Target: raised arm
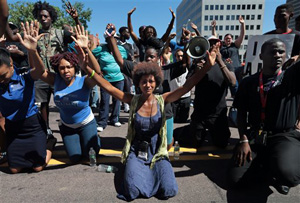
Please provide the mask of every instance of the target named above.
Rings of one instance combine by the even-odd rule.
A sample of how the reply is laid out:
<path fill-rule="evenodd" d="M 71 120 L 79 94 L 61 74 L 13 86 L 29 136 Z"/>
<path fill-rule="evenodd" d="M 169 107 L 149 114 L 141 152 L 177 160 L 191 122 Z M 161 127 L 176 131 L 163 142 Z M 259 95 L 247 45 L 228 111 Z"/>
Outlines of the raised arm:
<path fill-rule="evenodd" d="M 127 24 L 129 32 L 133 41 L 138 45 L 139 43 L 139 39 L 135 33 L 134 33 L 132 24 L 131 20 L 131 16 L 132 14 L 136 9 L 136 7 L 133 8 L 133 9 L 128 12 Z"/>
<path fill-rule="evenodd" d="M 201 36 L 201 34 L 199 30 L 198 29 L 197 25 L 195 25 L 192 21 L 191 24 L 190 24 L 193 30 L 195 31 L 197 36 Z"/>
<path fill-rule="evenodd" d="M 5 33 L 6 27 L 8 23 L 7 22 L 9 14 L 8 3 L 7 5 L 7 0 L 0 0 L 0 36 L 1 36 Z"/>
<path fill-rule="evenodd" d="M 80 25 L 81 27 L 81 24 L 79 20 L 79 16 L 77 11 L 75 7 L 74 8 L 68 0 L 66 3 L 65 1 L 66 8 L 66 12 L 72 17 L 76 24 L 76 25 Z"/>
<path fill-rule="evenodd" d="M 133 97 L 134 96 L 128 93 L 125 93 L 112 85 L 111 84 L 111 83 L 104 79 L 101 75 L 95 74 L 93 74 L 93 69 L 87 66 L 87 61 L 83 67 L 82 67 L 87 74 L 88 76 L 86 77 L 92 78 L 95 82 L 96 84 L 102 88 L 111 95 L 117 99 L 121 101 L 126 103 L 130 103 Z"/>
<path fill-rule="evenodd" d="M 173 102 L 177 100 L 183 95 L 192 89 L 205 75 L 213 65 L 215 62 L 216 56 L 215 49 L 214 49 L 210 52 L 207 51 L 207 61 L 204 65 L 202 65 L 199 59 L 199 63 L 197 63 L 197 68 L 199 69 L 196 73 L 186 80 L 185 84 L 177 89 L 171 92 L 168 92 L 163 94 L 164 100 L 167 103 Z"/>
<path fill-rule="evenodd" d="M 54 73 L 50 73 L 47 71 L 45 71 L 44 65 L 38 53 L 37 48 L 37 41 L 45 34 L 42 34 L 38 35 L 39 31 L 39 23 L 35 20 L 35 21 L 30 23 L 30 25 L 27 21 L 25 24 L 21 23 L 21 27 L 23 31 L 24 35 L 23 36 L 24 40 L 18 32 L 17 35 L 21 44 L 28 50 L 28 54 L 30 66 L 31 67 L 30 74 L 33 80 L 41 79 L 51 85 L 55 84 L 54 83 L 55 74 Z"/>
<path fill-rule="evenodd" d="M 225 80 L 233 86 L 235 86 L 236 82 L 236 78 L 234 72 L 229 70 L 225 63 L 224 62 L 222 58 L 222 56 L 219 50 L 218 50 L 216 54 L 217 55 L 216 60 L 216 61 L 219 65 L 220 68 L 224 76 Z"/>
<path fill-rule="evenodd" d="M 116 27 L 112 24 L 108 24 L 106 28 L 107 29 L 113 28 L 112 29 L 112 31 L 110 37 L 109 34 L 106 38 L 106 40 L 111 49 L 113 55 L 115 60 L 119 66 L 122 72 L 124 65 L 124 60 L 118 48 L 117 43 L 115 38 L 113 37 L 116 32 Z"/>
<path fill-rule="evenodd" d="M 236 39 L 234 43 L 235 43 L 236 47 L 238 47 L 238 49 L 241 45 L 245 36 L 245 22 L 242 16 L 240 16 L 239 19 L 240 25 L 241 23 L 240 33 L 239 37 Z"/>
<path fill-rule="evenodd" d="M 217 37 L 216 26 L 216 20 L 214 20 L 211 22 L 211 26 L 212 34 L 213 36 Z"/>
<path fill-rule="evenodd" d="M 167 29 L 165 33 L 161 38 L 162 41 L 165 42 L 166 42 L 174 26 L 174 23 L 176 16 L 172 9 L 170 7 L 169 9 L 172 15 L 172 18 Z"/>

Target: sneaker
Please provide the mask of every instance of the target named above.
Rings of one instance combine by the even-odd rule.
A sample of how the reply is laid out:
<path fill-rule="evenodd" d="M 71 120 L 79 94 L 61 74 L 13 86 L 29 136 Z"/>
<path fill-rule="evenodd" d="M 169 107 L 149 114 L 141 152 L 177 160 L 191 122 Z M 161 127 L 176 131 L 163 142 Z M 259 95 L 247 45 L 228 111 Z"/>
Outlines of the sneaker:
<path fill-rule="evenodd" d="M 104 130 L 103 127 L 98 126 L 97 129 L 98 132 L 102 132 Z"/>
<path fill-rule="evenodd" d="M 121 127 L 121 123 L 119 122 L 117 122 L 113 124 L 115 125 L 113 126 L 117 127 Z"/>
<path fill-rule="evenodd" d="M 130 109 L 129 105 L 125 103 L 124 106 L 124 112 L 127 113 L 128 113 Z"/>

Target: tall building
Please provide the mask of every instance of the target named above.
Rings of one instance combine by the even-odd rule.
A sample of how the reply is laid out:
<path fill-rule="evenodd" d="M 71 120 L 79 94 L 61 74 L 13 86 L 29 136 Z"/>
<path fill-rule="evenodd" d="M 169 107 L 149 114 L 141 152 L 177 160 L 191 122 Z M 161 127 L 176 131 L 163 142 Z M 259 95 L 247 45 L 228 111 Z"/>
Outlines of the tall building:
<path fill-rule="evenodd" d="M 189 24 L 192 22 L 197 25 L 200 32 L 202 36 L 209 36 L 212 34 L 210 25 L 213 20 L 217 20 L 217 25 L 216 27 L 217 33 L 220 39 L 223 39 L 224 35 L 228 33 L 232 34 L 234 36 L 234 40 L 238 37 L 240 33 L 240 29 L 239 16 L 242 15 L 245 21 L 246 30 L 246 34 L 243 42 L 239 51 L 240 58 L 243 59 L 243 56 L 247 48 L 248 40 L 254 35 L 258 35 L 262 34 L 263 17 L 265 4 L 265 0 L 233 0 L 229 1 L 219 0 L 182 0 L 176 11 L 177 20 L 176 23 L 176 31 L 177 37 L 181 37 L 181 31 L 183 26 L 188 26 L 188 30 L 192 30 Z"/>
<path fill-rule="evenodd" d="M 289 24 L 289 27 L 293 29 L 295 28 L 295 18 L 300 15 L 300 1 L 298 0 L 287 0 L 286 3 L 289 3 L 293 5 L 294 9 L 294 16 L 291 20 Z"/>

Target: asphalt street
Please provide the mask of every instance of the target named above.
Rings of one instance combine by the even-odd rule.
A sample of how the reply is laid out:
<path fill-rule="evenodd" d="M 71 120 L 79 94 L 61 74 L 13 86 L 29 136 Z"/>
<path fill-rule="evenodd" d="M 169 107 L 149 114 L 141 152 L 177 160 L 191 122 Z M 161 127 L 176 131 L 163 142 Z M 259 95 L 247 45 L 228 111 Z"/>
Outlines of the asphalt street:
<path fill-rule="evenodd" d="M 75 165 L 71 165 L 68 160 L 58 129 L 59 113 L 51 102 L 50 125 L 58 142 L 53 153 L 53 158 L 45 170 L 39 173 L 28 171 L 13 175 L 9 173 L 7 164 L 0 165 L 0 202 L 6 203 L 11 202 L 120 202 L 124 202 L 116 197 L 120 182 L 123 168 L 120 162 L 120 158 L 121 150 L 125 142 L 125 138 L 127 131 L 127 126 L 128 114 L 121 112 L 120 119 L 122 126 L 120 127 L 109 126 L 100 134 L 102 146 L 100 152 L 101 156 L 98 160 L 98 164 L 103 163 L 115 166 L 120 170 L 115 174 L 111 173 L 98 172 L 95 168 L 90 167 L 87 162 Z M 213 147 L 208 137 L 200 148 L 193 148 L 181 147 L 181 152 L 180 159 L 175 161 L 172 156 L 172 148 L 170 151 L 170 158 L 175 174 L 179 189 L 178 195 L 166 201 L 169 202 L 208 202 L 212 203 L 223 202 L 292 202 L 290 203 L 300 202 L 300 186 L 291 189 L 288 195 L 282 195 L 273 188 L 259 184 L 255 187 L 247 189 L 232 190 L 228 188 L 226 181 L 226 173 L 228 162 L 231 156 L 234 145 L 238 140 L 237 128 L 231 128 L 231 134 L 230 145 L 225 149 L 220 149 Z M 153 197 L 150 199 L 138 199 L 133 202 L 158 202 L 163 201 Z M 175 124 L 174 129 L 181 127 L 188 124 Z"/>

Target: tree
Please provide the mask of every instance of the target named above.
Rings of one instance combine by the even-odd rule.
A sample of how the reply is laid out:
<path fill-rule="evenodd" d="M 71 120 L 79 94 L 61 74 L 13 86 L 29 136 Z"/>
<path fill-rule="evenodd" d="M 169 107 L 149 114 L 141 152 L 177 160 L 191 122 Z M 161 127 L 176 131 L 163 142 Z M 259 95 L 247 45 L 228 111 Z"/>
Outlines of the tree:
<path fill-rule="evenodd" d="M 16 25 L 20 27 L 21 22 L 29 21 L 34 20 L 34 18 L 32 12 L 34 3 L 32 2 L 19 1 L 14 4 L 9 4 L 9 13 L 10 15 L 9 22 L 13 22 Z M 65 10 L 66 7 L 63 0 L 62 1 L 62 8 L 57 7 L 52 5 L 56 10 L 58 15 L 57 21 L 52 25 L 57 28 L 62 28 L 63 25 L 66 24 L 73 26 L 75 26 L 75 22 L 74 21 Z M 80 2 L 75 2 L 73 6 L 77 9 L 79 16 L 80 21 L 85 28 L 87 28 L 87 22 L 89 22 L 91 18 L 92 11 L 90 8 L 84 9 L 84 4 Z"/>

